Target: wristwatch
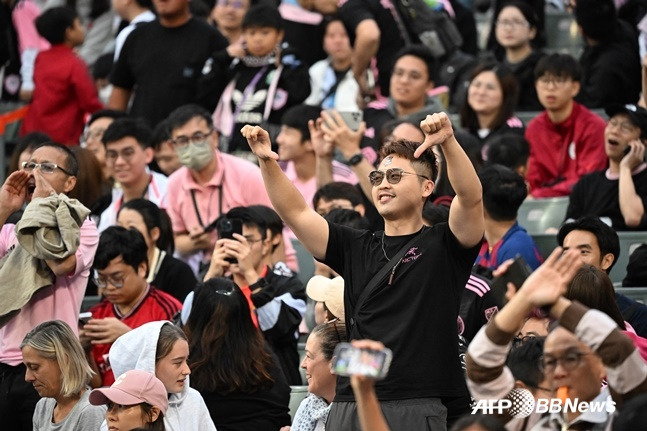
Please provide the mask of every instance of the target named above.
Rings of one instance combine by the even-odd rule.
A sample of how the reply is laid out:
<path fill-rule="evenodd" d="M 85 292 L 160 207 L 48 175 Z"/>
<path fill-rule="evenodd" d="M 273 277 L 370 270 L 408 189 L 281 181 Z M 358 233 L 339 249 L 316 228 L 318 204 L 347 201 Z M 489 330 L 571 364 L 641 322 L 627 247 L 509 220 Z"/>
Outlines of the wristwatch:
<path fill-rule="evenodd" d="M 351 166 L 355 166 L 359 164 L 364 158 L 364 156 L 362 152 L 359 152 L 357 153 L 348 159 L 348 164 Z"/>

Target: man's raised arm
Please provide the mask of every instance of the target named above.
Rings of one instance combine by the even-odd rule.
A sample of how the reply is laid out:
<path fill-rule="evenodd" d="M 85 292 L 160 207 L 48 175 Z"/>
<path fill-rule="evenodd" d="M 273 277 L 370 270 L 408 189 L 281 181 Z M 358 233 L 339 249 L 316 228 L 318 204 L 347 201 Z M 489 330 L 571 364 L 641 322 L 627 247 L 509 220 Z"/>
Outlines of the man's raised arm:
<path fill-rule="evenodd" d="M 455 138 L 452 126 L 448 116 L 444 113 L 429 115 L 421 122 L 420 126 L 425 135 L 425 140 L 416 152 L 416 158 L 428 148 L 434 145 L 441 145 L 445 158 L 448 178 L 456 194 L 451 205 L 449 219 L 449 225 L 451 230 L 463 247 L 472 247 L 481 242 L 484 232 L 484 223 L 482 197 L 482 188 L 474 167 L 466 154 Z"/>
<path fill-rule="evenodd" d="M 287 225 L 291 228 L 299 240 L 314 257 L 321 259 L 325 258 L 329 232 L 327 223 L 324 219 L 308 206 L 301 194 L 283 172 L 277 162 L 279 156 L 271 150 L 271 144 L 268 132 L 258 126 L 245 125 L 240 131 L 246 139 L 252 151 L 257 157 L 267 192 L 274 208 Z"/>

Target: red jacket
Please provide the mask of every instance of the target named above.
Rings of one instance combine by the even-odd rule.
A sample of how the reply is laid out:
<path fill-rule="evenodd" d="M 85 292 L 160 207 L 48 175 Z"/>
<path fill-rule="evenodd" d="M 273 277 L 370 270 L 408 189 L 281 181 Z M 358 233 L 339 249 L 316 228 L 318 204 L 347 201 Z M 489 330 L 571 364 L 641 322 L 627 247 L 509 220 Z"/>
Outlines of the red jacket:
<path fill-rule="evenodd" d="M 37 131 L 47 133 L 54 141 L 67 145 L 77 145 L 84 126 L 84 116 L 103 108 L 102 104 L 98 98 L 96 88 L 86 65 L 67 45 L 59 44 L 38 54 L 34 67 L 34 81 L 35 87 L 31 103 L 22 124 L 21 135 Z"/>
<path fill-rule="evenodd" d="M 124 316 L 120 315 L 113 304 L 106 299 L 104 299 L 98 304 L 92 307 L 89 311 L 92 312 L 92 319 L 99 319 L 111 317 L 116 317 L 132 329 L 136 328 L 146 323 L 161 320 L 173 320 L 181 309 L 182 305 L 179 301 L 167 293 L 150 286 L 146 294 L 135 307 Z M 107 360 L 110 348 L 113 344 L 95 344 L 92 349 L 92 355 L 96 362 L 102 377 L 102 386 L 109 386 L 115 381 L 115 377 Z"/>
<path fill-rule="evenodd" d="M 580 104 L 574 103 L 572 113 L 568 119 L 559 124 L 552 123 L 545 111 L 531 121 L 526 129 L 525 136 L 530 146 L 530 152 L 528 172 L 526 178 L 530 187 L 530 194 L 536 198 L 556 197 L 569 195 L 574 185 L 584 174 L 604 169 L 607 165 L 607 158 L 604 147 L 604 134 L 605 124 L 604 120 Z"/>

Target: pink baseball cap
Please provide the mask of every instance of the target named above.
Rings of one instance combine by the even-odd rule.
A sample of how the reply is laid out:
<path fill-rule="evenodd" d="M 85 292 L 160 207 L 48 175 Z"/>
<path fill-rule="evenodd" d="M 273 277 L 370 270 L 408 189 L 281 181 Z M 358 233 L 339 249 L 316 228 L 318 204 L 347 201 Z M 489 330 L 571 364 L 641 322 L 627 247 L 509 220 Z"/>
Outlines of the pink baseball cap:
<path fill-rule="evenodd" d="M 104 405 L 110 402 L 127 406 L 139 404 L 145 402 L 160 409 L 164 415 L 168 407 L 168 395 L 164 385 L 159 379 L 149 372 L 140 370 L 130 370 L 118 377 L 111 387 L 107 388 L 101 388 L 92 390 L 89 396 L 89 400 L 92 405 Z"/>

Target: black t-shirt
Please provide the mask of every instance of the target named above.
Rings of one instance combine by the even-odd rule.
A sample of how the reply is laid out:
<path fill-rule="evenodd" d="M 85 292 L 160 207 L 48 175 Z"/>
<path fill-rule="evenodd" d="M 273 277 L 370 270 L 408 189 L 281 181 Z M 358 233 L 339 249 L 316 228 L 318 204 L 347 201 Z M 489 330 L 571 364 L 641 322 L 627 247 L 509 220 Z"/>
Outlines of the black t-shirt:
<path fill-rule="evenodd" d="M 130 113 L 134 116 L 140 116 L 148 120 L 152 127 L 165 118 L 176 108 L 187 103 L 196 103 L 198 99 L 197 90 L 197 83 L 206 60 L 213 52 L 227 47 L 228 42 L 217 30 L 200 20 L 191 18 L 187 23 L 178 27 L 169 28 L 161 25 L 158 20 L 138 26 L 127 38 L 112 74 L 111 81 L 115 86 L 127 89 L 134 89 L 135 93 L 132 107 Z"/>
<path fill-rule="evenodd" d="M 360 23 L 367 19 L 371 19 L 375 21 L 380 31 L 380 44 L 376 56 L 379 75 L 378 80 L 382 94 L 388 97 L 391 71 L 395 55 L 399 49 L 405 45 L 405 41 L 403 40 L 397 24 L 390 10 L 385 8 L 379 0 L 354 0 L 352 1 L 346 1 L 339 10 L 339 15 L 343 22 L 349 35 L 352 44 L 354 45 L 355 41 L 355 30 Z"/>
<path fill-rule="evenodd" d="M 567 210 L 566 218 L 572 218 L 576 219 L 585 216 L 607 217 L 611 220 L 612 226 L 616 231 L 636 230 L 641 231 L 647 230 L 647 214 L 643 216 L 639 225 L 633 229 L 626 225 L 619 206 L 619 180 L 606 178 L 606 171 L 597 171 L 582 177 L 575 185 L 570 196 L 569 206 Z M 647 208 L 647 169 L 632 176 L 636 192 L 641 199 L 645 208 Z"/>
<path fill-rule="evenodd" d="M 382 248 L 382 232 L 372 233 L 329 223 L 329 240 L 324 263 L 343 276 L 345 283 L 345 312 L 347 323 L 352 317 L 356 323 L 349 331 L 349 339 L 365 338 L 379 340 L 393 351 L 393 359 L 388 376 L 376 384 L 376 391 L 380 400 L 392 400 L 467 395 L 467 390 L 459 359 L 458 345 L 457 320 L 462 293 L 481 244 L 466 250 L 460 245 L 446 223 L 441 223 L 425 230 L 397 267 L 391 287 L 386 280 L 372 292 L 357 311 L 356 305 L 362 290 L 370 280 L 388 261 L 384 254 L 391 257 L 416 234 L 396 237 L 384 237 L 384 252 Z M 336 401 L 352 401 L 354 397 L 347 378 L 338 378 Z"/>

